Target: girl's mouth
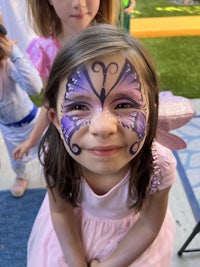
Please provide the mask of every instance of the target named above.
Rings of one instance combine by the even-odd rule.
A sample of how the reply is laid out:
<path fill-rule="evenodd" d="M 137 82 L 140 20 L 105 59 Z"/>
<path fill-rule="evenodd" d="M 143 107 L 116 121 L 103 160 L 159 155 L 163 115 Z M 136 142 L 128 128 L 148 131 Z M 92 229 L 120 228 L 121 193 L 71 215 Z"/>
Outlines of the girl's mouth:
<path fill-rule="evenodd" d="M 121 146 L 112 146 L 108 147 L 94 147 L 86 150 L 90 153 L 96 156 L 105 157 L 111 156 L 119 152 L 122 148 Z"/>

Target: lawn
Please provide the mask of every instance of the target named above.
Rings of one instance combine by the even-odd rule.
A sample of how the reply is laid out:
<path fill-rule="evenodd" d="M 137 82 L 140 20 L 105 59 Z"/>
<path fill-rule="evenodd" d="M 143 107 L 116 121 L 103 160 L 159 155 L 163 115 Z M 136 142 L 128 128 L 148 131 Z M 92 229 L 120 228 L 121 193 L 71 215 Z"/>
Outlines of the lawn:
<path fill-rule="evenodd" d="M 171 90 L 175 94 L 184 96 L 188 98 L 200 98 L 200 52 L 199 54 L 200 46 L 200 36 L 186 36 L 182 37 L 153 38 L 145 38 L 141 40 L 147 48 L 151 54 L 160 77 L 161 86 L 161 90 Z M 133 14 L 134 17 L 142 18 L 143 17 L 152 17 L 173 16 L 200 15 L 200 4 L 187 6 L 183 5 L 176 5 L 164 0 L 151 1 L 147 0 L 137 0 L 137 6 Z"/>
<path fill-rule="evenodd" d="M 200 37 L 170 37 L 166 38 L 159 38 L 141 39 L 150 52 L 155 63 L 155 65 L 159 75 L 161 86 L 161 90 L 170 90 L 176 95 L 180 95 L 184 96 L 188 98 L 200 98 L 200 55 L 199 51 L 200 47 Z"/>
<path fill-rule="evenodd" d="M 132 12 L 133 17 L 141 18 L 148 17 L 156 17 L 177 16 L 187 16 L 196 15 L 194 16 L 200 15 L 200 0 L 195 2 L 199 2 L 199 4 L 191 5 L 178 5 L 174 3 L 172 2 L 174 1 L 160 0 L 136 0 L 136 9 Z"/>

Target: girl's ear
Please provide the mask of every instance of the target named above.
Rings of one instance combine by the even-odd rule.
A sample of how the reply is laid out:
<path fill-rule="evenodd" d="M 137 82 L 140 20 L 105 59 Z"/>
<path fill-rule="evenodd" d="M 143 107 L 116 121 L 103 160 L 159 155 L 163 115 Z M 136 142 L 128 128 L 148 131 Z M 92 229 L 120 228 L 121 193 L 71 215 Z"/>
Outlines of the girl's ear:
<path fill-rule="evenodd" d="M 48 117 L 51 122 L 52 122 L 59 132 L 60 132 L 60 128 L 61 130 L 60 126 L 56 111 L 52 108 L 48 110 Z"/>

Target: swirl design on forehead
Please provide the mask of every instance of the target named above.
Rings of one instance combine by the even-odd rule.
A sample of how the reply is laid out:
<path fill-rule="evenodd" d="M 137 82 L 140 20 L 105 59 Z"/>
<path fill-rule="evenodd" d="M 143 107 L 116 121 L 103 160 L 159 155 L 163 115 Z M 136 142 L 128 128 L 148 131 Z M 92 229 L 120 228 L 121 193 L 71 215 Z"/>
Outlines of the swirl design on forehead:
<path fill-rule="evenodd" d="M 61 126 L 64 137 L 67 144 L 71 151 L 75 155 L 79 155 L 81 152 L 81 148 L 76 144 L 72 144 L 71 140 L 75 132 L 76 132 L 82 127 L 90 124 L 90 119 L 81 118 L 76 116 L 71 116 L 65 111 L 68 101 L 70 103 L 71 95 L 75 94 L 80 95 L 84 95 L 85 93 L 92 92 L 99 99 L 102 109 L 103 109 L 106 98 L 111 93 L 114 88 L 116 92 L 122 93 L 124 88 L 131 88 L 133 99 L 141 106 L 143 101 L 141 90 L 141 84 L 137 73 L 133 65 L 126 59 L 125 60 L 124 64 L 119 74 L 112 84 L 110 88 L 107 88 L 107 79 L 113 75 L 117 74 L 119 70 L 119 65 L 115 62 L 111 62 L 106 66 L 104 62 L 100 61 L 96 61 L 92 63 L 91 69 L 95 75 L 95 73 L 102 75 L 102 85 L 100 90 L 96 90 L 93 84 L 89 75 L 87 67 L 85 65 L 78 67 L 68 76 L 68 80 L 66 86 L 66 90 L 62 106 L 63 117 L 61 119 Z M 123 124 L 119 121 L 123 125 Z"/>

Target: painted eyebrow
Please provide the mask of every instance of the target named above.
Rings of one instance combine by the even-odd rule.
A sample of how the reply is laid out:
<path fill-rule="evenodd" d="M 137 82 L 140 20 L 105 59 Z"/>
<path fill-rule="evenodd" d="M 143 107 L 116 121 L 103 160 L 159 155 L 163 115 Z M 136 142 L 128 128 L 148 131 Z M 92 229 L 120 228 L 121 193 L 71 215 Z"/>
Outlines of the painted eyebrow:
<path fill-rule="evenodd" d="M 116 93 L 113 97 L 111 93 L 110 97 L 112 97 L 115 99 L 111 102 L 116 101 L 116 99 L 124 99 L 136 102 L 138 102 L 139 105 L 143 105 L 141 104 L 142 100 L 143 99 L 136 100 L 134 96 L 135 96 L 135 94 L 133 95 L 131 91 L 127 91 L 127 92 L 120 93 Z M 138 93 L 140 94 L 139 90 Z"/>
<path fill-rule="evenodd" d="M 67 104 L 67 102 L 71 102 L 82 101 L 88 102 L 89 100 L 91 103 L 91 97 L 83 95 L 77 95 L 77 97 L 74 93 L 73 95 L 70 95 L 70 97 L 65 97 L 63 100 L 63 104 Z"/>

